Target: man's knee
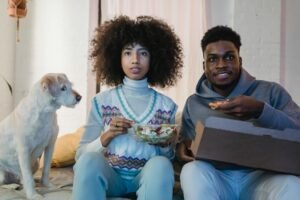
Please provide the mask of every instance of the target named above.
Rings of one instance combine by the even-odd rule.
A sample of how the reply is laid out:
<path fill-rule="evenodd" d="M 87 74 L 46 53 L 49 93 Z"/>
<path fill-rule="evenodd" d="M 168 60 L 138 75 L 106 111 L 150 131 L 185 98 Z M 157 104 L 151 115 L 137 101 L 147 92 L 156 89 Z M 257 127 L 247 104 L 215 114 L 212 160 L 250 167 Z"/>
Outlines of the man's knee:
<path fill-rule="evenodd" d="M 300 197 L 300 178 L 292 175 L 284 175 L 284 177 L 280 179 L 282 180 L 277 181 L 277 184 L 280 184 L 280 181 L 283 186 L 282 191 L 282 197 L 279 199 L 290 199 L 288 200 L 299 199 Z"/>
<path fill-rule="evenodd" d="M 298 200 L 300 196 L 300 180 L 298 177 L 291 175 L 284 175 L 280 174 L 276 175 L 270 175 L 268 174 L 267 176 L 263 177 L 263 179 L 258 183 L 254 190 L 252 199 L 265 200 L 263 199 L 272 200 Z"/>
<path fill-rule="evenodd" d="M 180 176 L 181 180 L 194 178 L 193 177 L 197 176 L 197 178 L 198 178 L 204 175 L 205 176 L 209 174 L 214 172 L 215 170 L 215 168 L 210 164 L 206 162 L 202 161 L 193 161 L 184 165 L 182 169 L 181 174 Z"/>

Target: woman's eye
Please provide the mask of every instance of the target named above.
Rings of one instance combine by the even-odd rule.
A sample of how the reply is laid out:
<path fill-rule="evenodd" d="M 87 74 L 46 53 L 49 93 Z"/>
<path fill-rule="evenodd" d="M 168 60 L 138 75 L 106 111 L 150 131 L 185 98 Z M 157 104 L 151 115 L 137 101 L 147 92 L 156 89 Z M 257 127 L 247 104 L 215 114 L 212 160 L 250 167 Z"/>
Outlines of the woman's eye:
<path fill-rule="evenodd" d="M 67 87 L 65 85 L 61 87 L 61 91 L 63 91 L 67 90 Z"/>
<path fill-rule="evenodd" d="M 147 51 L 143 51 L 142 53 L 141 51 L 141 55 L 146 56 L 150 55 L 149 54 Z"/>
<path fill-rule="evenodd" d="M 131 52 L 129 51 L 124 51 L 123 54 L 127 56 L 131 54 Z"/>

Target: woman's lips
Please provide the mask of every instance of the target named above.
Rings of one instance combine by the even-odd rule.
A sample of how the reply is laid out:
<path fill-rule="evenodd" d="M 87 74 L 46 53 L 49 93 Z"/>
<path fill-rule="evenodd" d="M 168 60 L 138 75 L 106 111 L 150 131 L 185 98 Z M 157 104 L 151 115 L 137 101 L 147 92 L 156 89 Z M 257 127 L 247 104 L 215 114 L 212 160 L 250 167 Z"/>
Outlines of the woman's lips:
<path fill-rule="evenodd" d="M 130 69 L 133 74 L 136 74 L 140 72 L 142 70 L 138 67 L 134 67 Z"/>

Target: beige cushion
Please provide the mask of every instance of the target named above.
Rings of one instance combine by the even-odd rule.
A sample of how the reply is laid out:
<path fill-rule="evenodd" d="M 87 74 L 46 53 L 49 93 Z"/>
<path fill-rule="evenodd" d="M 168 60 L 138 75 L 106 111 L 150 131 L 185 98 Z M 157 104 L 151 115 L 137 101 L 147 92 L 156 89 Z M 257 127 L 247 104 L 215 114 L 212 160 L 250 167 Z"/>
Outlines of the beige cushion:
<path fill-rule="evenodd" d="M 63 167 L 71 165 L 75 163 L 75 156 L 77 148 L 79 144 L 80 139 L 83 133 L 84 128 L 82 126 L 73 133 L 70 133 L 62 136 L 58 138 L 55 144 L 55 146 L 51 164 L 52 167 Z"/>

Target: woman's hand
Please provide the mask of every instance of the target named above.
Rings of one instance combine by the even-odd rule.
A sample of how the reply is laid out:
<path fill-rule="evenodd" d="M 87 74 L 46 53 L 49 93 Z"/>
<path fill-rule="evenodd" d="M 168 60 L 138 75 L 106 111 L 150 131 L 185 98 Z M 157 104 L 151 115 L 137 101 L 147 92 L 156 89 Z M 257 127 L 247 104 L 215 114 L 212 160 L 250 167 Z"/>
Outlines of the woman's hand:
<path fill-rule="evenodd" d="M 129 120 L 125 118 L 121 118 L 115 117 L 114 119 L 113 117 L 110 123 L 109 129 L 101 135 L 100 140 L 102 144 L 103 147 L 105 147 L 109 144 L 112 139 L 120 135 L 128 133 L 127 132 L 128 128 L 131 128 L 133 123 L 135 123 L 131 120 Z"/>

